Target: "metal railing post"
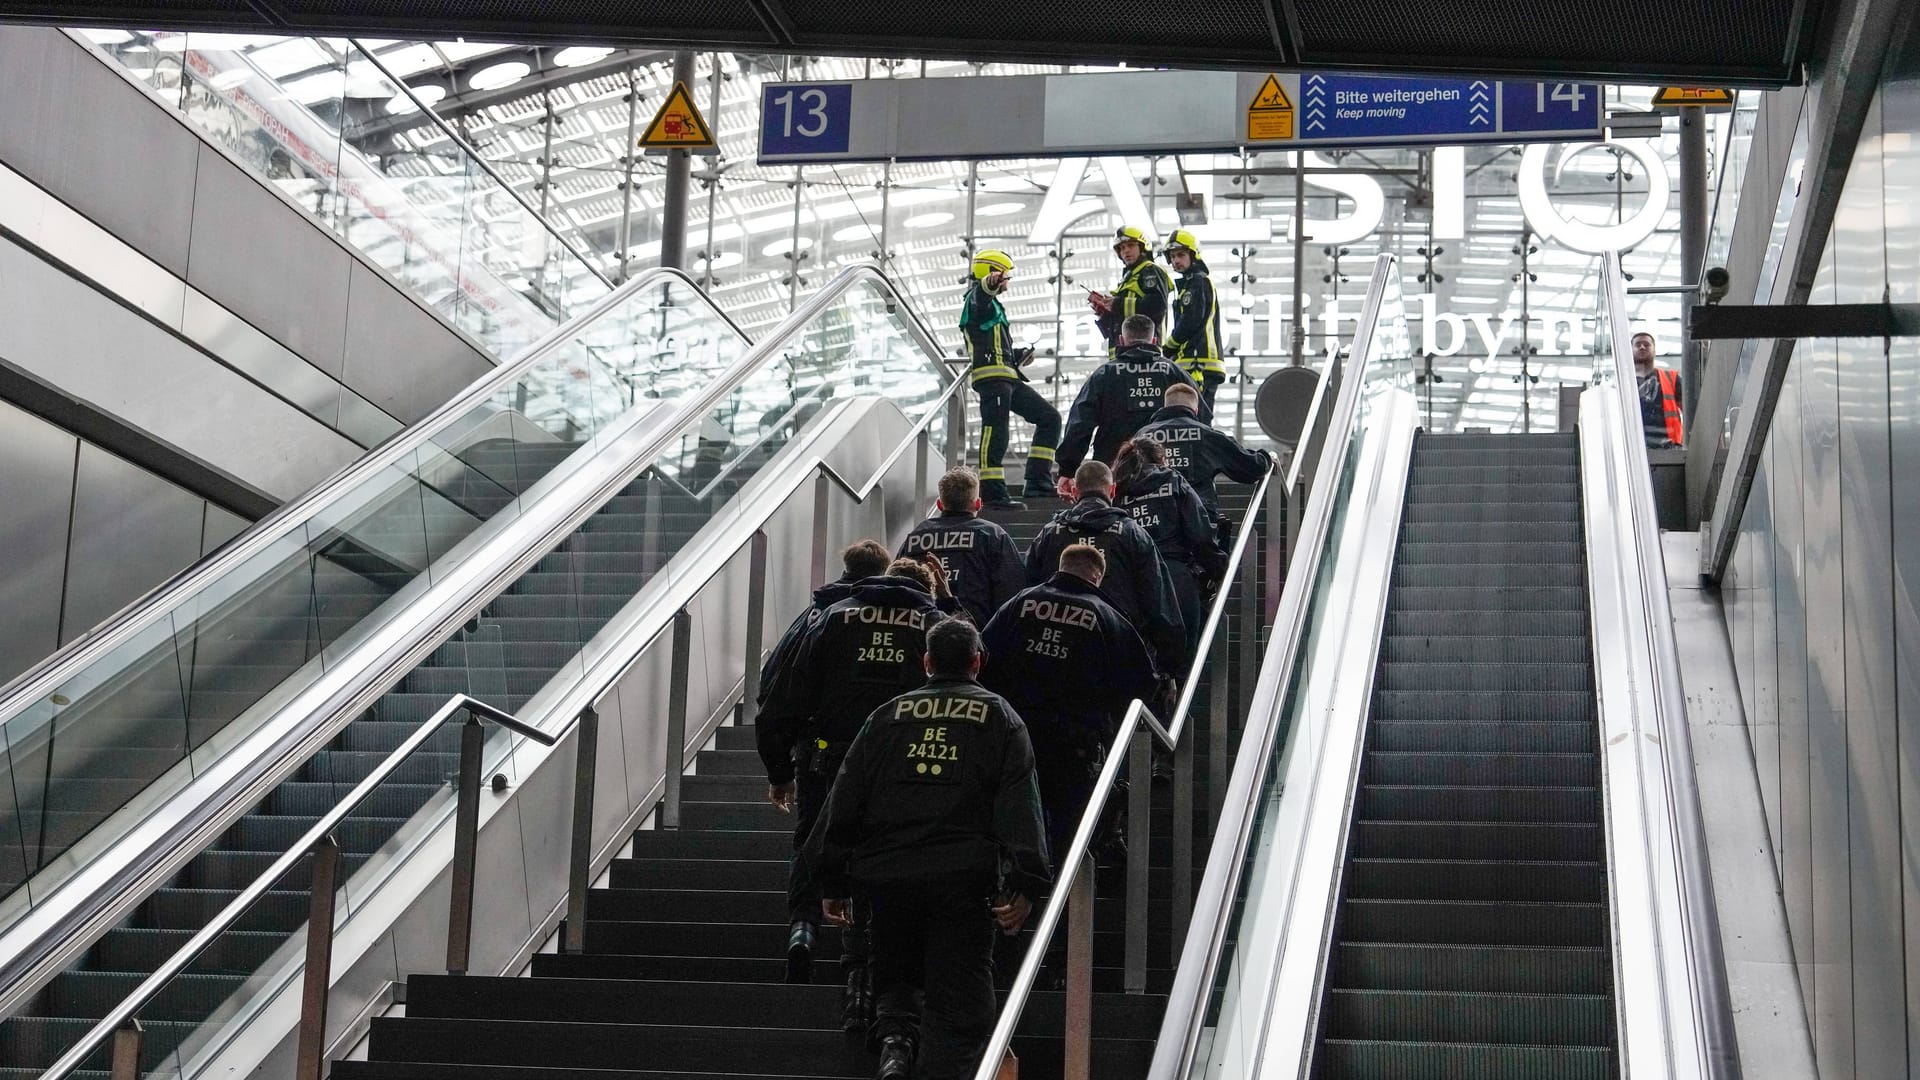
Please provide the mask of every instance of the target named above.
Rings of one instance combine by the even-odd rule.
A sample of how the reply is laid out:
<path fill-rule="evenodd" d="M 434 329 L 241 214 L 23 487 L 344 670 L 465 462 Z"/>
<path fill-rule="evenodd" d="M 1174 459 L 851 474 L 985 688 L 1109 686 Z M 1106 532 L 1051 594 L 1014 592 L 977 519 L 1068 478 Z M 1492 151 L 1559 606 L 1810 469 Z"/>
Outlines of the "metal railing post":
<path fill-rule="evenodd" d="M 330 833 L 312 848 L 309 917 L 306 938 L 306 951 L 297 1041 L 295 1080 L 322 1080 L 326 1070 L 326 1022 L 330 984 L 336 890 L 338 879 L 340 848 Z"/>
<path fill-rule="evenodd" d="M 657 471 L 648 471 L 643 507 L 642 531 L 644 556 L 642 562 L 643 570 L 648 574 L 657 573 L 665 561 L 654 541 L 660 535 L 663 512 L 662 485 Z"/>
<path fill-rule="evenodd" d="M 1264 532 L 1261 545 L 1248 547 L 1249 554 L 1259 550 L 1265 560 L 1264 574 L 1266 583 L 1263 609 L 1269 622 L 1276 615 L 1280 598 L 1290 566 L 1293 537 L 1298 529 L 1299 500 L 1293 499 L 1286 489 L 1282 475 L 1276 474 L 1269 483 L 1263 516 Z"/>
<path fill-rule="evenodd" d="M 141 1072 L 140 1060 L 144 1039 L 144 1030 L 137 1020 L 129 1020 L 124 1026 L 114 1032 L 112 1047 L 109 1080 L 140 1080 Z"/>
<path fill-rule="evenodd" d="M 1256 680 L 1250 676 L 1257 671 L 1261 620 L 1261 611 L 1258 566 L 1255 559 L 1245 559 L 1241 566 L 1241 587 L 1243 591 L 1240 606 L 1240 629 L 1238 669 L 1241 673 L 1235 714 L 1245 718 L 1250 708 L 1250 700 Z"/>
<path fill-rule="evenodd" d="M 957 468 L 965 462 L 967 451 L 967 427 L 965 399 L 967 391 L 958 391 L 949 400 L 949 406 L 946 454 L 947 469 Z M 956 376 L 962 379 L 968 378 L 964 368 Z"/>
<path fill-rule="evenodd" d="M 927 481 L 930 461 L 931 442 L 930 429 L 924 427 L 916 437 L 915 464 L 913 484 L 917 487 Z"/>
<path fill-rule="evenodd" d="M 1125 907 L 1124 988 L 1130 995 L 1146 991 L 1149 879 L 1151 859 L 1152 734 L 1143 724 L 1134 733 L 1129 751 L 1129 775 Z"/>
<path fill-rule="evenodd" d="M 766 601 L 765 595 L 768 563 L 768 537 L 764 529 L 756 530 L 750 541 L 745 654 L 745 669 L 743 673 L 743 691 L 739 723 L 743 726 L 752 725 L 757 717 L 757 702 L 760 691 L 760 672 L 763 661 Z"/>
<path fill-rule="evenodd" d="M 565 930 L 561 951 L 576 954 L 584 951 L 587 896 L 590 888 L 593 848 L 593 824 L 597 777 L 598 714 L 594 707 L 588 706 L 581 711 L 576 732 L 576 765 Z"/>
<path fill-rule="evenodd" d="M 1090 850 L 1074 873 L 1067 897 L 1067 971 L 1064 1012 L 1064 1080 L 1090 1080 L 1093 945 L 1094 941 L 1095 861 Z"/>
<path fill-rule="evenodd" d="M 811 588 L 818 589 L 827 581 L 828 545 L 828 521 L 830 493 L 830 480 L 823 471 L 816 480 L 812 526 Z"/>
<path fill-rule="evenodd" d="M 1171 959 L 1170 967 L 1177 969 L 1191 910 L 1193 878 L 1194 786 L 1194 744 L 1196 737 L 1192 724 L 1186 724 L 1174 749 L 1173 814 Z"/>
<path fill-rule="evenodd" d="M 1230 694 L 1228 658 L 1231 646 L 1225 634 L 1218 634 L 1213 642 L 1210 658 L 1208 780 L 1209 830 L 1217 830 L 1221 819 L 1230 764 L 1227 745 L 1230 737 Z"/>
<path fill-rule="evenodd" d="M 451 880 L 447 940 L 447 970 L 450 975 L 466 974 L 468 967 L 473 907 L 482 748 L 484 741 L 484 729 L 476 716 L 468 710 L 466 722 L 462 725 L 460 743 L 460 768 L 457 781 L 454 850 L 450 874 Z"/>
<path fill-rule="evenodd" d="M 660 826 L 667 829 L 678 829 L 680 825 L 689 693 L 692 617 L 687 609 L 683 608 L 675 613 L 672 624 L 671 661 L 663 796 Z"/>

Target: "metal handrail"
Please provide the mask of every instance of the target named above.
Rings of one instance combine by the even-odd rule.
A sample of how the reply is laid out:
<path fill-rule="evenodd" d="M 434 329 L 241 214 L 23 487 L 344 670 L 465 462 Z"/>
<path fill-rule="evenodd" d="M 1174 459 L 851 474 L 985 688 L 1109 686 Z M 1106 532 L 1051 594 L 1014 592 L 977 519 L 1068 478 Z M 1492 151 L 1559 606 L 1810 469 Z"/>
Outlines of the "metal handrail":
<path fill-rule="evenodd" d="M 1210 660 L 1210 651 L 1230 602 L 1231 585 L 1257 530 L 1256 521 L 1276 471 L 1270 466 L 1256 487 L 1230 553 L 1222 587 L 1215 598 L 1169 724 L 1163 725 L 1143 701 L 1134 698 L 1110 743 L 1111 748 L 1059 871 L 1061 879 L 1077 878 L 1101 815 L 1118 781 L 1127 748 L 1143 723 L 1169 750 L 1179 745 L 1199 682 Z M 976 1075 L 976 1080 L 992 1080 L 1011 1041 L 1059 923 L 1068 908 L 1092 900 L 1090 880 L 1082 898 L 1082 885 L 1077 879 L 1063 898 L 1062 881 L 1056 880 L 1054 898 L 1045 905 L 1015 979 L 1006 998 Z M 1218 695 L 1228 692 L 1224 680 L 1216 679 L 1212 691 Z M 1131 848 L 1144 845 L 1137 836 Z"/>
<path fill-rule="evenodd" d="M 427 103 L 418 97 L 413 87 L 393 72 L 375 53 L 355 37 L 348 41 L 391 84 L 395 86 L 465 157 L 502 188 L 532 219 L 536 221 L 597 278 L 611 290 L 616 283 L 600 270 L 590 258 L 495 170 L 490 163 Z"/>
<path fill-rule="evenodd" d="M 1307 561 L 1288 572 L 1239 750 L 1183 947 L 1148 1075 L 1153 1080 L 1171 1080 L 1188 1076 L 1221 956 L 1235 898 L 1234 888 L 1250 844 L 1260 788 L 1278 739 L 1283 695 L 1294 671 L 1333 516 L 1333 493 L 1339 489 L 1348 464 L 1348 454 L 1326 451 L 1345 444 L 1355 423 L 1365 378 L 1343 375 L 1304 512 L 1302 543 L 1292 545 Z M 1387 274 L 1394 272 L 1394 256 L 1380 255 L 1359 321 L 1352 353 L 1363 370 L 1384 301 Z"/>
<path fill-rule="evenodd" d="M 487 719 L 546 746 L 554 745 L 567 731 L 548 732 L 524 723 L 511 714 L 459 692 L 428 717 L 342 799 L 265 870 L 246 886 L 212 919 L 115 1006 L 42 1074 L 44 1080 L 59 1080 L 82 1067 L 90 1057 L 114 1040 L 115 1033 L 137 1019 L 139 1012 L 197 960 L 199 956 L 244 917 L 255 902 L 304 858 L 315 851 L 348 816 L 456 713 L 465 710 L 470 716 Z M 330 937 L 331 925 L 324 928 Z"/>
<path fill-rule="evenodd" d="M 1620 448 L 1631 495 L 1628 506 L 1638 557 L 1634 560 L 1646 625 L 1654 682 L 1653 693 L 1647 698 L 1663 748 L 1661 761 L 1674 823 L 1680 890 L 1697 1019 L 1704 1041 L 1705 1066 L 1710 1077 L 1739 1076 L 1739 1061 L 1705 830 L 1670 603 L 1660 541 L 1645 440 L 1637 437 L 1640 403 L 1633 365 L 1624 279 L 1617 253 L 1602 258 L 1602 279 L 1615 365 L 1615 390 L 1621 423 Z"/>
<path fill-rule="evenodd" d="M 595 305 L 553 331 L 516 360 L 494 369 L 419 421 L 265 517 L 232 542 L 154 587 L 119 613 L 0 686 L 0 726 L 57 689 L 58 685 L 102 656 L 130 640 L 190 599 L 192 595 L 291 533 L 339 499 L 431 440 L 439 431 L 514 382 L 575 337 L 581 329 L 664 278 L 677 279 L 709 306 L 745 344 L 752 340 L 680 270 L 656 267 L 631 279 Z"/>
<path fill-rule="evenodd" d="M 159 846 L 125 857 L 113 880 L 129 886 L 151 874 L 167 854 L 201 845 L 204 834 L 227 815 L 258 800 L 280 777 L 286 755 L 303 756 L 342 722 L 367 706 L 432 647 L 433 626 L 408 626 L 357 647 L 335 664 L 336 677 L 296 697 L 281 712 L 301 718 L 297 727 L 278 734 L 273 753 L 244 763 L 201 785 L 219 784 L 217 789 L 187 791 L 201 800 L 187 811 L 167 818 Z M 458 626 L 572 530 L 629 479 L 601 476 L 587 495 L 577 496 L 547 519 L 534 522 L 525 514 L 510 524 L 517 540 L 510 555 L 495 555 L 484 565 L 469 559 L 469 572 L 435 582 L 410 610 L 434 609 L 414 616 L 419 623 L 444 610 Z M 858 281 L 874 278 L 898 296 L 891 283 L 870 263 L 847 267 L 798 309 L 769 337 L 698 394 L 672 402 L 672 413 L 631 455 L 636 462 L 649 462 L 781 350 L 834 300 Z M 54 913 L 37 906 L 29 940 L 0 961 L 0 995 L 39 976 L 54 955 L 87 936 L 104 909 L 96 891 L 76 893 L 71 894 Z M 950 375 L 943 364 L 932 363 L 937 374 Z M 527 532 L 537 527 L 542 531 L 528 540 Z"/>

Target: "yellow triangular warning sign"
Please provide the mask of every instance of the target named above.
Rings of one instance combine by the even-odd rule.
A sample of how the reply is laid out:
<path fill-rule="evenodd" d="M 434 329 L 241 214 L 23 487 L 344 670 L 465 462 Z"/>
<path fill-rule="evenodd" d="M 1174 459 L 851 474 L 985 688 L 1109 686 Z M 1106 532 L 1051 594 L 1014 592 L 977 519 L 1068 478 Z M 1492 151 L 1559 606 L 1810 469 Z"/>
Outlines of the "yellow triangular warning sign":
<path fill-rule="evenodd" d="M 1669 86 L 1661 88 L 1655 95 L 1652 104 L 1658 108 L 1668 108 L 1690 106 L 1700 106 L 1717 111 L 1731 110 L 1734 103 L 1733 92 L 1724 88 Z"/>
<path fill-rule="evenodd" d="M 645 151 L 656 152 L 679 149 L 697 152 L 717 152 L 717 144 L 709 127 L 696 106 L 686 85 L 677 81 L 639 140 L 639 148 Z"/>
<path fill-rule="evenodd" d="M 1289 140 L 1294 137 L 1295 115 L 1294 105 L 1277 77 L 1269 73 L 1247 108 L 1247 138 L 1251 141 Z"/>

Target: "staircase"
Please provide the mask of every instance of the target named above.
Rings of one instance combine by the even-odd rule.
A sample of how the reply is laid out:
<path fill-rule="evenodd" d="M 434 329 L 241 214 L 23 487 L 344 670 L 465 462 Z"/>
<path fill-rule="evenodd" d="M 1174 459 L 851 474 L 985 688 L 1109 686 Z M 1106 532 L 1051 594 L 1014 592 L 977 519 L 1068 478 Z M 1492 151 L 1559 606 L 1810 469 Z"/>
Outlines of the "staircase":
<path fill-rule="evenodd" d="M 58 975 L 23 1012 L 0 1024 L 0 1078 L 37 1076 L 267 868 L 455 693 L 464 692 L 512 712 L 525 705 L 706 521 L 708 513 L 651 476 L 624 489 L 369 710 L 88 951 L 81 963 Z M 222 695 L 219 711 L 197 712 L 208 728 L 196 733 L 176 715 L 170 722 L 139 718 L 152 693 L 137 685 L 99 703 L 89 721 L 55 734 L 65 754 L 85 753 L 80 778 L 57 780 L 42 817 L 68 841 L 107 815 L 196 745 L 374 609 L 414 573 L 385 575 L 363 549 L 323 561 L 324 595 L 278 584 L 200 630 L 199 655 L 233 659 L 196 665 L 193 696 Z M 307 870 L 303 867 L 268 891 L 242 923 L 142 1014 L 148 1067 L 158 1063 L 220 1008 L 307 919 Z M 348 820 L 338 832 L 346 875 L 359 867 L 450 782 L 458 768 L 458 721 L 448 723 Z M 436 488 L 440 520 L 427 523 L 442 538 L 470 530 L 578 447 L 482 443 L 460 453 L 464 471 Z M 352 534 L 372 542 L 378 519 Z M 411 492 L 417 534 L 423 500 Z M 104 1078 L 105 1060 L 90 1063 Z"/>
<path fill-rule="evenodd" d="M 335 1062 L 335 1080 L 570 1080 L 585 1068 L 604 1080 L 718 1080 L 722 1077 L 871 1078 L 877 1065 L 861 1038 L 842 1033 L 838 930 L 823 926 L 815 942 L 814 985 L 785 986 L 787 860 L 791 851 L 791 818 L 769 806 L 752 727 L 728 726 L 700 753 L 684 788 L 679 830 L 641 829 L 588 902 L 584 953 L 534 955 L 530 978 L 416 975 L 407 979 L 405 1015 L 374 1019 L 367 1060 Z M 1170 787 L 1155 785 L 1148 994 L 1122 994 L 1123 873 L 1121 867 L 1101 868 L 1097 874 L 1092 1075 L 1106 1079 L 1145 1075 L 1172 974 Z M 1025 1011 L 1015 1044 L 1024 1080 L 1061 1075 L 1064 932 Z M 1024 511 L 995 516 L 1023 547 L 1062 504 L 1040 499 Z M 1032 935 L 1000 940 L 996 975 L 1004 992 Z M 1196 789 L 1196 886 L 1210 835 L 1205 785 Z M 1206 724 L 1198 724 L 1197 759 L 1206 754 Z M 1236 515 L 1247 494 L 1222 499 Z M 1194 710 L 1205 717 L 1204 692 Z"/>
<path fill-rule="evenodd" d="M 1416 440 L 1341 888 L 1342 897 L 1322 994 L 1314 1074 L 1321 1079 L 1466 1077 L 1595 1080 L 1617 1076 L 1598 747 L 1575 435 L 1422 435 Z"/>

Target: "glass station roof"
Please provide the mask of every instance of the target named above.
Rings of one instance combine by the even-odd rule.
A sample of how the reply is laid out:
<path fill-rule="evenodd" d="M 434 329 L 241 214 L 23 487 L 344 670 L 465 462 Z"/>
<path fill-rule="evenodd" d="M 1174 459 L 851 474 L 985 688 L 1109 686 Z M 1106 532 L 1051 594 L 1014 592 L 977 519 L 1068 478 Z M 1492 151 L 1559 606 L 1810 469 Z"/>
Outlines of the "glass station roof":
<path fill-rule="evenodd" d="M 937 78 L 954 80 L 954 108 L 967 109 L 969 76 L 1086 70 L 1019 65 L 699 54 L 690 88 L 721 143 L 719 156 L 695 158 L 687 247 L 691 272 L 750 334 L 764 333 L 835 270 L 860 260 L 883 263 L 958 354 L 954 324 L 970 247 L 1008 250 L 1018 267 L 1007 301 L 1016 339 L 1038 348 L 1037 377 L 1054 361 L 1066 378 L 1052 386 L 1065 405 L 1100 355 L 1082 288 L 1110 288 L 1119 270 L 1108 243 L 1119 221 L 1110 185 L 1136 184 L 1159 234 L 1201 221 L 1203 251 L 1222 299 L 1230 371 L 1243 378 L 1223 389 L 1223 412 L 1233 416 L 1240 392 L 1289 359 L 1294 280 L 1295 171 L 1288 153 L 1169 155 L 1098 162 L 1035 160 L 781 167 L 755 163 L 760 84 L 778 79 Z M 1590 381 L 1597 259 L 1588 248 L 1630 237 L 1623 260 L 1634 286 L 1678 283 L 1678 139 L 1671 119 L 1658 137 L 1605 144 L 1309 153 L 1304 266 L 1309 364 L 1349 337 L 1375 253 L 1400 255 L 1414 324 L 1437 378 L 1421 388 L 1432 429 L 1554 430 L 1559 386 Z M 672 85 L 669 54 L 590 48 L 85 32 L 150 85 L 163 86 L 166 57 L 190 53 L 225 58 L 211 85 L 260 78 L 274 85 L 273 108 L 296 110 L 344 135 L 344 148 L 399 184 L 440 183 L 475 169 L 452 132 L 609 279 L 655 264 L 659 252 L 665 160 L 627 151 Z M 579 262 L 553 259 L 551 236 L 539 229 L 487 256 L 492 269 L 515 288 L 537 275 L 574 310 L 604 293 L 607 285 Z M 1715 228 L 1729 228 L 1737 180 L 1721 185 L 1722 158 L 1740 156 L 1758 95 L 1743 93 L 1739 112 L 1710 118 L 1712 188 L 1727 188 Z M 1056 238 L 1034 231 L 1049 189 L 1076 180 L 1079 197 L 1099 205 Z M 1677 367 L 1679 302 L 1672 295 L 1635 297 L 1639 316 Z M 1607 88 L 1609 112 L 1647 110 L 1651 88 Z M 309 162 L 276 179 L 294 197 L 321 178 Z M 1257 431 L 1250 407 L 1242 431 Z"/>

